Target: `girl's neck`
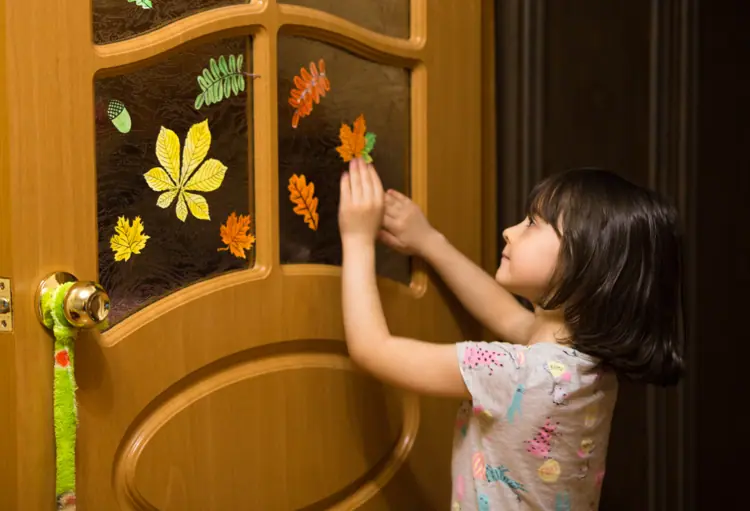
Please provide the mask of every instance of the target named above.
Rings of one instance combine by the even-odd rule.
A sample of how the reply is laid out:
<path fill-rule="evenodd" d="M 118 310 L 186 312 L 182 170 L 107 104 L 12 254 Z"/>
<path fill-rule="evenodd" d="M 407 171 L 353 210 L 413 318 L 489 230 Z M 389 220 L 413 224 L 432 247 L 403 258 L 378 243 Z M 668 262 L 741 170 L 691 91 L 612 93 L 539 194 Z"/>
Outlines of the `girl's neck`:
<path fill-rule="evenodd" d="M 528 345 L 539 343 L 550 343 L 567 344 L 570 334 L 565 324 L 562 311 L 558 310 L 547 311 L 538 306 L 535 306 L 534 313 L 535 319 L 530 331 Z"/>

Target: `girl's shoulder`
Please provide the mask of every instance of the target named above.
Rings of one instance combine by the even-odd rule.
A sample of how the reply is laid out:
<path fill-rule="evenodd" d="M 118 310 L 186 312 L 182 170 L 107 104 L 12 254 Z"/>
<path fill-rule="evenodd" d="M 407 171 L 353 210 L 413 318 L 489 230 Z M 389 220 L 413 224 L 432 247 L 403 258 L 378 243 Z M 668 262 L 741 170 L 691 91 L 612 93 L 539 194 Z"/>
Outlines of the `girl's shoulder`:
<path fill-rule="evenodd" d="M 560 393 L 568 394 L 572 391 L 592 386 L 616 389 L 618 380 L 615 375 L 603 370 L 598 360 L 569 346 L 553 343 L 538 343 L 531 345 L 522 345 L 503 342 L 466 341 L 458 344 L 458 359 L 461 370 L 470 392 L 479 391 L 480 386 L 495 393 L 503 388 L 513 390 L 519 388 L 530 389 L 536 387 L 547 389 L 551 385 Z"/>

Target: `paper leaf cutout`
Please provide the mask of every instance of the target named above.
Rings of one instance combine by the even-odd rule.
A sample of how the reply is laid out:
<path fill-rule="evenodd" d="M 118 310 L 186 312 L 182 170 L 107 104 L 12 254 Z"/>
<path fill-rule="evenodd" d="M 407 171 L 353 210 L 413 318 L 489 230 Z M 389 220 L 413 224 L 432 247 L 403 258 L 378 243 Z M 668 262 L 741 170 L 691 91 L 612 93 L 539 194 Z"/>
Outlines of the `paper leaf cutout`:
<path fill-rule="evenodd" d="M 227 247 L 217 249 L 217 251 L 230 251 L 235 257 L 246 259 L 245 250 L 250 250 L 255 242 L 255 237 L 247 232 L 250 227 L 250 215 L 241 215 L 237 217 L 236 213 L 232 212 L 227 219 L 226 224 L 220 225 L 220 234 L 222 241 Z"/>
<path fill-rule="evenodd" d="M 201 166 L 192 176 L 185 185 L 184 189 L 191 191 L 200 191 L 205 192 L 214 191 L 219 188 L 223 181 L 227 168 L 219 161 L 215 159 L 208 159 Z"/>
<path fill-rule="evenodd" d="M 202 122 L 195 124 L 190 128 L 187 135 L 183 152 L 183 156 L 181 174 L 181 183 L 184 184 L 190 175 L 206 157 L 211 144 L 211 134 L 209 129 L 207 119 Z"/>
<path fill-rule="evenodd" d="M 180 157 L 179 153 L 180 147 L 180 142 L 178 136 L 171 130 L 161 127 L 160 132 L 157 139 L 156 152 L 157 157 L 162 166 L 169 174 L 174 182 L 178 181 L 180 173 Z"/>
<path fill-rule="evenodd" d="M 344 162 L 348 162 L 355 158 L 362 157 L 368 162 L 373 161 L 370 153 L 374 147 L 377 136 L 373 133 L 366 133 L 366 123 L 363 113 L 355 121 L 352 129 L 346 124 L 342 124 L 339 135 L 341 145 L 336 148 Z"/>
<path fill-rule="evenodd" d="M 167 209 L 177 197 L 176 214 L 179 220 L 185 221 L 189 212 L 198 219 L 210 221 L 209 204 L 203 196 L 189 192 L 193 191 L 208 192 L 217 190 L 223 182 L 227 168 L 220 160 L 210 159 L 203 162 L 210 148 L 211 136 L 207 119 L 194 125 L 188 130 L 180 167 L 180 142 L 176 134 L 167 128 L 161 127 L 156 146 L 156 155 L 163 167 L 154 167 L 144 174 L 147 185 L 154 191 L 163 192 L 157 200 L 157 206 Z"/>
<path fill-rule="evenodd" d="M 151 0 L 128 0 L 129 4 L 134 2 L 137 6 L 144 8 L 142 9 L 150 9 L 152 8 L 152 4 Z"/>
<path fill-rule="evenodd" d="M 115 256 L 115 261 L 128 261 L 133 254 L 138 255 L 145 248 L 146 243 L 150 236 L 144 234 L 143 231 L 144 226 L 139 215 L 134 219 L 132 223 L 123 216 L 120 216 L 115 229 L 115 233 L 110 240 L 110 246 Z"/>
<path fill-rule="evenodd" d="M 365 146 L 362 152 L 362 155 L 366 162 L 371 163 L 373 160 L 370 154 L 374 148 L 376 141 L 376 133 L 366 133 L 365 138 Z"/>
<path fill-rule="evenodd" d="M 245 74 L 242 66 L 244 57 L 241 53 L 236 56 L 230 55 L 228 59 L 221 55 L 218 60 L 211 58 L 209 62 L 209 67 L 204 69 L 202 74 L 198 76 L 197 80 L 202 92 L 195 98 L 194 109 L 200 109 L 204 104 L 208 106 L 222 101 L 245 90 Z M 248 75 L 255 78 L 255 75 Z"/>
<path fill-rule="evenodd" d="M 187 205 L 185 199 L 184 194 L 182 190 L 178 190 L 179 194 L 177 203 L 176 208 L 176 214 L 179 220 L 184 222 L 187 217 Z"/>
<path fill-rule="evenodd" d="M 297 128 L 301 118 L 307 117 L 312 111 L 313 107 L 313 103 L 319 104 L 320 98 L 325 96 L 326 92 L 330 90 L 330 83 L 325 71 L 325 63 L 323 59 L 320 59 L 317 66 L 314 62 L 310 62 L 310 73 L 304 68 L 300 68 L 300 75 L 293 78 L 295 88 L 290 91 L 289 103 L 295 110 L 292 119 L 292 127 Z"/>
<path fill-rule="evenodd" d="M 304 174 L 299 176 L 295 174 L 289 179 L 288 189 L 290 192 L 290 200 L 295 204 L 294 211 L 297 215 L 303 216 L 304 220 L 312 230 L 317 231 L 319 223 L 319 216 L 317 210 L 318 202 L 318 198 L 314 197 L 315 186 L 313 182 L 307 183 Z"/>
<path fill-rule="evenodd" d="M 182 192 L 190 212 L 197 218 L 203 220 L 210 220 L 209 209 L 208 203 L 203 196 L 186 192 Z"/>

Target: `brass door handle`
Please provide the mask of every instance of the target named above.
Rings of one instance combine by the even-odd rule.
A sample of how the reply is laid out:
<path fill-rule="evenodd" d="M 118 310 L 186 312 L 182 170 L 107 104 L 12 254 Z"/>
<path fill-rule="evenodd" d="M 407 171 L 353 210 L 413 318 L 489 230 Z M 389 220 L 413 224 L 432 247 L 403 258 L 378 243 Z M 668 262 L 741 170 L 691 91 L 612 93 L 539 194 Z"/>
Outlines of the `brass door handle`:
<path fill-rule="evenodd" d="M 44 278 L 38 286 L 35 297 L 36 310 L 38 319 L 43 325 L 42 316 L 43 316 L 41 298 L 45 292 L 52 290 L 65 283 L 74 282 L 64 297 L 63 308 L 66 319 L 76 328 L 93 328 L 104 322 L 109 315 L 110 307 L 110 299 L 105 290 L 98 283 L 87 281 L 80 281 L 72 274 L 65 272 L 56 272 Z"/>

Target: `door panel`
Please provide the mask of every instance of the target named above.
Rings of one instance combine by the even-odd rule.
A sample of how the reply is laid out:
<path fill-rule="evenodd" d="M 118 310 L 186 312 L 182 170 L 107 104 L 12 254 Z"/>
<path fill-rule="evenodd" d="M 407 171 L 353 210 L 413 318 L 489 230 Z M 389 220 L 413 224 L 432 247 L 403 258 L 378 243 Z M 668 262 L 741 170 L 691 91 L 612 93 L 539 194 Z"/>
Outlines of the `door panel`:
<path fill-rule="evenodd" d="M 346 162 L 337 159 L 337 131 L 363 113 L 379 133 L 372 155 L 387 184 L 410 194 L 457 247 L 479 262 L 482 253 L 481 190 L 480 2 L 410 2 L 410 39 L 385 36 L 324 12 L 293 5 L 259 2 L 175 15 L 139 35 L 121 28 L 122 41 L 98 46 L 91 43 L 91 6 L 29 0 L 4 7 L 11 47 L 3 54 L 3 68 L 25 72 L 5 74 L 9 98 L 22 93 L 26 101 L 4 103 L 10 185 L 0 190 L 11 205 L 10 238 L 1 270 L 13 276 L 16 302 L 12 360 L 13 392 L 19 399 L 16 418 L 18 461 L 12 473 L 19 510 L 51 509 L 54 501 L 50 336 L 36 321 L 32 294 L 42 276 L 58 269 L 109 285 L 115 309 L 111 329 L 84 332 L 77 342 L 76 372 L 79 386 L 78 499 L 80 509 L 266 509 L 446 509 L 450 492 L 450 441 L 456 402 L 421 398 L 381 385 L 352 366 L 346 354 L 340 309 L 340 255 L 336 233 L 336 183 Z M 443 342 L 479 337 L 479 328 L 417 262 L 380 251 L 379 284 L 392 333 Z M 331 89 L 291 131 L 287 75 L 309 65 L 315 52 L 289 51 L 290 36 L 328 53 Z M 180 210 L 177 200 L 193 178 L 180 174 L 186 145 L 199 153 L 188 132 L 206 119 L 212 140 L 200 161 L 215 159 L 227 167 L 222 183 L 199 188 L 211 210 Z M 196 101 L 202 89 L 195 77 L 215 57 L 243 52 L 249 76 L 243 93 L 230 86 L 208 103 Z M 316 185 L 320 229 L 311 230 L 288 197 L 289 173 L 307 174 Z M 126 260 L 117 261 L 110 242 L 119 216 L 131 222 L 140 214 L 148 240 Z M 250 215 L 254 241 L 245 260 L 225 248 L 220 229 L 232 212 Z M 158 141 L 169 128 L 180 150 L 162 151 Z M 166 190 L 143 176 L 161 166 Z M 305 247 L 306 257 L 285 257 L 286 243 Z M 177 196 L 157 206 L 158 196 L 175 188 Z M 57 76 L 50 80 L 50 61 Z"/>

